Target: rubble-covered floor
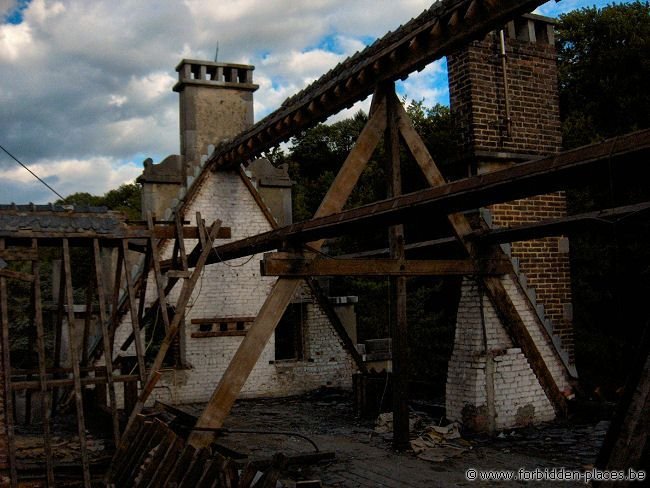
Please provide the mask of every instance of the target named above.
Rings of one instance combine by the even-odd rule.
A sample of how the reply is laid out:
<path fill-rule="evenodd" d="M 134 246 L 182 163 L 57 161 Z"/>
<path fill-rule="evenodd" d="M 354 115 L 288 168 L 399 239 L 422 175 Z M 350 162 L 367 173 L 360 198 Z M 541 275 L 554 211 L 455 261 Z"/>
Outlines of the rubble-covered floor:
<path fill-rule="evenodd" d="M 391 449 L 391 433 L 376 433 L 374 421 L 354 418 L 351 395 L 336 391 L 322 391 L 305 396 L 280 399 L 242 400 L 237 402 L 224 427 L 231 429 L 266 431 L 291 431 L 305 435 L 317 443 L 321 451 L 332 451 L 336 453 L 336 460 L 297 468 L 285 477 L 293 479 L 319 479 L 328 487 L 377 487 L 468 486 L 476 484 L 465 479 L 465 473 L 468 468 L 483 470 L 508 470 L 546 468 L 588 469 L 592 467 L 607 430 L 607 422 L 577 424 L 569 422 L 530 427 L 503 433 L 497 437 L 477 436 L 450 440 L 434 450 L 436 462 L 419 459 L 413 452 L 397 453 Z M 253 458 L 268 458 L 278 451 L 291 455 L 313 452 L 313 447 L 304 439 L 282 435 L 229 433 L 221 435 L 219 443 L 230 449 Z M 414 412 L 417 421 L 413 432 L 419 435 L 437 421 L 423 412 Z M 190 405 L 181 408 L 198 417 L 204 405 Z"/>

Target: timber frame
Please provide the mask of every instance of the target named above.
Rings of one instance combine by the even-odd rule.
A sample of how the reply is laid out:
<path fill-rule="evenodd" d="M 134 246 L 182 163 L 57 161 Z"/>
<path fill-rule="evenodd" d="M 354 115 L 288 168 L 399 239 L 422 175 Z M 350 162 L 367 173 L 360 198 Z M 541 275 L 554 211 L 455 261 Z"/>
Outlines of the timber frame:
<path fill-rule="evenodd" d="M 124 384 L 125 412 L 127 416 L 141 404 L 129 405 L 127 399 L 137 393 L 138 386 L 145 388 L 156 378 L 169 344 L 164 342 L 153 364 L 147 369 L 140 325 L 144 323 L 143 301 L 137 302 L 136 297 L 147 284 L 140 281 L 136 284 L 132 272 L 134 254 L 144 251 L 147 257 L 144 264 L 145 276 L 150 268 L 159 271 L 158 239 L 175 239 L 174 268 L 164 274 L 184 277 L 183 292 L 175 304 L 175 312 L 169 327 L 178 327 L 192 290 L 203 268 L 200 258 L 190 273 L 185 259 L 183 238 L 198 238 L 205 244 L 217 239 L 230 237 L 230 228 L 221 228 L 219 220 L 207 230 L 198 215 L 198 227 L 186 226 L 180 219 L 170 222 L 158 222 L 149 214 L 146 226 L 141 223 L 129 224 L 121 214 L 96 208 L 71 209 L 51 206 L 13 206 L 2 206 L 0 213 L 0 313 L 3 375 L 11 486 L 17 486 L 20 481 L 16 457 L 15 394 L 22 391 L 26 394 L 25 424 L 30 422 L 32 391 L 40 392 L 43 429 L 46 479 L 48 486 L 55 486 L 57 480 L 52 441 L 52 420 L 66 397 L 73 401 L 80 445 L 81 465 L 84 486 L 91 487 L 91 466 L 86 438 L 83 389 L 94 386 L 111 417 L 113 440 L 117 446 L 123 433 L 116 398 L 117 385 Z M 11 365 L 8 283 L 17 280 L 27 283 L 30 288 L 30 315 L 38 364 L 36 369 L 17 369 Z M 47 356 L 41 265 L 44 259 L 52 259 L 53 254 L 62 260 L 56 316 L 53 357 Z M 120 320 L 117 310 L 121 291 L 125 309 L 130 315 L 135 339 L 136 365 L 128 374 L 115 374 L 118 364 L 113 361 L 113 337 Z M 89 255 L 91 272 L 86 288 L 86 299 L 82 331 L 77 330 L 79 320 L 75 316 L 73 280 L 77 270 L 72 269 L 73 249 L 82 249 Z M 100 343 L 106 359 L 103 366 L 95 366 L 89 339 L 89 328 L 93 314 L 97 316 L 101 334 Z M 103 254 L 111 249 L 118 255 L 111 276 L 107 276 Z M 63 335 L 67 338 L 70 367 L 61 367 Z M 169 299 L 163 288 L 159 288 L 159 301 L 164 303 Z M 198 244 L 205 258 L 212 246 Z M 68 334 L 64 333 L 63 322 L 65 316 L 68 326 Z M 163 274 L 156 273 L 156 278 L 162 283 Z M 82 342 L 76 347 L 76 339 L 82 337 Z M 113 293 L 108 297 L 109 282 Z"/>

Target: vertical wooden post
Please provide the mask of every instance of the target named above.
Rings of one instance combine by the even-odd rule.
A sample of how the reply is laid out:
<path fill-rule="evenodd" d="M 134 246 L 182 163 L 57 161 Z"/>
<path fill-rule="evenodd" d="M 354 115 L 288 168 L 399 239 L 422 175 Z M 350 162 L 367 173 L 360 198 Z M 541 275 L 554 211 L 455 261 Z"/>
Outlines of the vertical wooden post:
<path fill-rule="evenodd" d="M 53 366 L 56 370 L 61 367 L 62 332 L 62 325 L 64 312 L 65 290 L 65 279 L 63 269 L 63 261 L 61 260 L 59 271 L 59 284 L 57 302 L 58 307 L 54 325 L 55 331 L 54 357 Z M 52 416 L 55 416 L 58 402 L 59 388 L 53 388 L 51 400 L 51 408 Z M 55 378 L 57 378 L 59 374 L 55 374 Z"/>
<path fill-rule="evenodd" d="M 4 389 L 4 413 L 7 432 L 8 448 L 8 456 L 10 472 L 11 486 L 13 488 L 17 487 L 16 452 L 14 424 L 14 405 L 11 384 L 11 372 L 10 351 L 9 334 L 8 299 L 6 277 L 0 277 L 0 320 L 1 324 L 3 385 Z M 4 239 L 0 239 L 0 249 L 5 249 L 5 244 Z"/>
<path fill-rule="evenodd" d="M 247 334 L 242 341 L 196 425 L 198 427 L 221 427 L 231 408 L 263 351 L 294 294 L 303 281 L 295 278 L 280 278 L 276 282 Z M 340 212 L 358 181 L 377 145 L 386 126 L 385 94 L 378 92 L 374 95 L 371 116 L 316 212 L 315 217 L 320 217 Z M 203 447 L 209 445 L 213 437 L 212 433 L 194 431 L 189 437 L 188 443 L 195 447 Z M 323 240 L 311 243 L 312 248 L 319 249 L 323 245 Z"/>
<path fill-rule="evenodd" d="M 118 254 L 111 300 L 111 316 L 109 324 L 109 341 L 112 346 L 115 337 L 115 333 L 119 323 L 119 302 L 121 283 L 121 276 L 123 265 L 124 256 L 122 251 L 118 249 Z"/>
<path fill-rule="evenodd" d="M 147 212 L 147 221 L 150 234 L 149 241 L 153 264 L 154 276 L 157 288 L 161 317 L 162 315 L 166 333 L 169 329 L 170 323 L 168 312 L 167 302 L 162 274 L 160 264 L 160 258 L 158 248 L 158 244 L 154 236 L 155 227 L 152 212 Z"/>
<path fill-rule="evenodd" d="M 400 450 L 409 449 L 408 373 L 407 369 L 408 359 L 408 336 L 406 294 L 406 277 L 389 277 L 390 288 L 391 308 L 389 317 L 392 342 L 392 372 L 391 376 L 393 397 L 393 448 Z M 386 156 L 386 171 L 388 178 L 388 198 L 395 197 L 402 194 L 402 185 L 400 159 L 399 133 L 397 123 L 397 109 L 396 104 L 400 103 L 394 93 L 395 87 L 391 81 L 386 87 L 387 97 L 387 126 L 384 140 Z M 391 258 L 405 260 L 404 241 L 404 230 L 403 225 L 394 225 L 389 230 L 389 245 Z"/>
<path fill-rule="evenodd" d="M 42 310 L 42 301 L 40 279 L 40 264 L 38 259 L 32 262 L 32 273 L 34 277 L 33 290 L 34 314 L 34 322 L 36 330 L 36 344 L 38 356 L 38 363 L 40 386 L 42 418 L 43 425 L 44 449 L 46 460 L 46 464 L 47 486 L 53 487 L 55 483 L 54 478 L 51 438 L 50 413 L 48 402 L 49 393 L 47 388 L 46 355 Z M 32 249 L 38 252 L 38 241 L 32 238 Z"/>
<path fill-rule="evenodd" d="M 89 359 L 88 354 L 90 334 L 90 327 L 92 319 L 92 311 L 93 295 L 94 293 L 92 280 L 89 280 L 86 292 L 86 311 L 84 319 L 83 336 L 82 335 L 81 363 L 83 367 L 88 366 L 88 361 Z M 88 374 L 84 374 L 85 377 Z"/>
<path fill-rule="evenodd" d="M 85 432 L 85 426 L 79 358 L 76 344 L 76 327 L 74 313 L 74 304 L 72 280 L 70 256 L 68 238 L 63 238 L 63 270 L 65 278 L 65 290 L 67 311 L 69 338 L 69 355 L 73 373 L 74 393 L 77 418 L 78 433 L 80 442 L 84 487 L 90 488 L 91 484 L 89 468 L 88 455 Z"/>
<path fill-rule="evenodd" d="M 108 393 L 113 425 L 113 432 L 115 444 L 117 446 L 120 438 L 119 421 L 117 409 L 115 390 L 113 379 L 112 354 L 113 349 L 109 333 L 107 320 L 108 318 L 106 307 L 106 298 L 100 249 L 99 241 L 95 238 L 93 241 L 93 247 L 95 274 L 99 307 L 99 318 L 102 334 L 103 346 L 105 362 Z"/>
<path fill-rule="evenodd" d="M 145 352 L 140 331 L 140 327 L 138 313 L 136 306 L 135 290 L 128 259 L 128 244 L 127 239 L 122 239 L 120 248 L 123 259 L 125 277 L 127 288 L 127 294 L 129 301 L 129 308 L 135 343 L 138 367 L 141 384 L 144 385 L 146 378 L 146 369 L 144 359 Z"/>

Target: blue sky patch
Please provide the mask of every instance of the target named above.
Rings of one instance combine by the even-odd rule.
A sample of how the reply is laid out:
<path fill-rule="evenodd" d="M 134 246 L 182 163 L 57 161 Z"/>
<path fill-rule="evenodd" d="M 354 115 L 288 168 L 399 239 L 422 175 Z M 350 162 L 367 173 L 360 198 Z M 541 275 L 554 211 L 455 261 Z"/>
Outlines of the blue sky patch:
<path fill-rule="evenodd" d="M 23 20 L 23 12 L 28 6 L 31 0 L 18 0 L 17 5 L 14 9 L 9 11 L 5 17 L 4 20 L 5 23 L 14 24 L 16 25 L 21 23 Z"/>

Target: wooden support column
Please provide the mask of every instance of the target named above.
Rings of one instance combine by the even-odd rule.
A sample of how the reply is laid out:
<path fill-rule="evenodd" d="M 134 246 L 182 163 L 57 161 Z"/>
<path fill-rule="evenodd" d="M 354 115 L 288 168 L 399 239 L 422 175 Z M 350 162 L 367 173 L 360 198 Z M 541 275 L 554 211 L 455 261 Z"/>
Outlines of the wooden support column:
<path fill-rule="evenodd" d="M 236 399 L 274 331 L 278 323 L 302 281 L 295 278 L 280 278 L 276 282 L 247 334 L 240 345 L 219 383 L 208 404 L 197 422 L 196 426 L 214 428 L 222 426 Z M 378 143 L 386 126 L 385 94 L 376 92 L 371 109 L 371 116 L 314 216 L 320 217 L 341 211 Z M 194 431 L 187 441 L 194 447 L 208 446 L 214 437 L 214 433 Z M 310 244 L 313 248 L 320 249 L 323 240 Z"/>
<path fill-rule="evenodd" d="M 61 364 L 62 336 L 62 325 L 64 312 L 65 290 L 65 279 L 63 271 L 63 261 L 61 260 L 59 268 L 59 284 L 57 302 L 57 306 L 58 306 L 54 325 L 55 333 L 54 355 L 53 366 L 56 369 L 60 368 Z M 55 388 L 52 393 L 51 402 L 51 408 L 52 416 L 55 416 L 57 408 L 59 392 L 57 388 Z"/>
<path fill-rule="evenodd" d="M 113 349 L 109 334 L 108 313 L 106 305 L 106 296 L 101 258 L 101 253 L 99 241 L 96 237 L 93 241 L 93 248 L 95 275 L 99 308 L 99 320 L 102 333 L 105 366 L 108 389 L 109 402 L 112 418 L 113 434 L 116 447 L 119 442 L 120 436 L 119 421 L 113 377 L 112 358 Z"/>
<path fill-rule="evenodd" d="M 46 459 L 46 466 L 47 486 L 54 487 L 53 456 L 51 438 L 50 412 L 48 399 L 50 394 L 47 387 L 46 354 L 42 310 L 42 301 L 40 279 L 40 266 L 37 254 L 36 257 L 32 262 L 32 275 L 34 276 L 33 291 L 34 315 L 34 323 L 36 330 L 36 342 L 38 361 L 39 380 L 43 429 L 44 447 L 44 451 Z M 32 250 L 38 253 L 38 240 L 32 239 Z"/>
<path fill-rule="evenodd" d="M 138 313 L 136 307 L 135 288 L 128 259 L 128 243 L 126 239 L 121 240 L 121 246 L 120 250 L 123 257 L 125 279 L 127 287 L 127 294 L 129 301 L 129 308 L 135 342 L 138 368 L 138 373 L 143 385 L 146 378 L 146 369 L 144 359 L 145 352 L 140 331 L 140 327 Z"/>
<path fill-rule="evenodd" d="M 399 450 L 405 450 L 409 448 L 409 433 L 408 384 L 408 334 L 406 292 L 406 276 L 390 276 L 389 281 L 390 293 L 389 328 L 392 341 L 392 372 L 391 376 L 393 399 L 393 448 Z M 402 194 L 401 163 L 400 158 L 399 133 L 397 123 L 397 104 L 400 103 L 394 93 L 395 87 L 393 82 L 387 84 L 387 126 L 384 140 L 386 157 L 386 173 L 388 177 L 388 199 Z M 396 225 L 389 228 L 389 240 L 390 258 L 404 262 L 405 258 L 404 241 L 404 225 Z"/>
<path fill-rule="evenodd" d="M 8 458 L 10 473 L 11 487 L 14 488 L 18 486 L 16 463 L 16 451 L 14 425 L 14 410 L 13 395 L 11 387 L 11 370 L 10 353 L 9 330 L 8 301 L 8 296 L 6 278 L 0 275 L 0 308 L 2 363 L 4 395 L 4 418 L 7 432 L 8 450 Z M 4 239 L 0 239 L 0 250 L 5 249 L 5 243 Z"/>
<path fill-rule="evenodd" d="M 69 339 L 69 356 L 73 373 L 74 394 L 76 411 L 78 432 L 80 444 L 84 486 L 86 488 L 91 488 L 91 483 L 85 430 L 85 424 L 82 393 L 81 376 L 78 351 L 76 345 L 76 327 L 74 313 L 74 303 L 70 255 L 68 238 L 63 238 L 63 272 L 65 279 L 65 291 L 68 323 Z"/>

